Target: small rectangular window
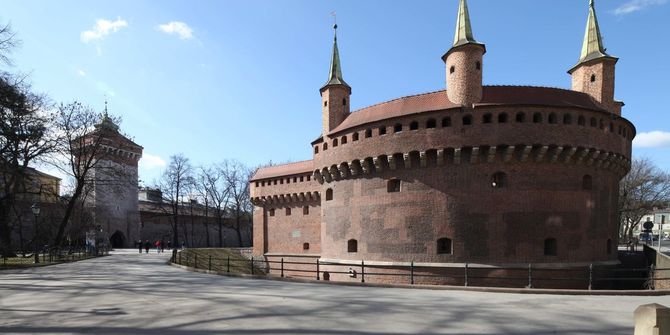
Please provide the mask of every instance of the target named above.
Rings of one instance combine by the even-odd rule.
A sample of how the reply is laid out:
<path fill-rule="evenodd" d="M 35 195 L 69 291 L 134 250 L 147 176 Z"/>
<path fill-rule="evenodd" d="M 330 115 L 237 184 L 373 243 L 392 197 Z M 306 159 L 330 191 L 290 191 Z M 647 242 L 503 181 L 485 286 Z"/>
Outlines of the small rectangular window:
<path fill-rule="evenodd" d="M 397 179 L 392 179 L 388 181 L 387 186 L 387 191 L 390 193 L 396 192 L 400 192 L 401 186 L 401 181 Z"/>
<path fill-rule="evenodd" d="M 309 206 L 304 206 L 303 209 L 303 215 L 308 215 L 309 213 Z"/>
<path fill-rule="evenodd" d="M 273 208 L 269 210 L 269 216 L 273 217 L 274 215 L 275 217 L 275 209 Z"/>
<path fill-rule="evenodd" d="M 287 207 L 285 210 L 286 216 L 290 216 L 291 214 L 291 208 Z"/>

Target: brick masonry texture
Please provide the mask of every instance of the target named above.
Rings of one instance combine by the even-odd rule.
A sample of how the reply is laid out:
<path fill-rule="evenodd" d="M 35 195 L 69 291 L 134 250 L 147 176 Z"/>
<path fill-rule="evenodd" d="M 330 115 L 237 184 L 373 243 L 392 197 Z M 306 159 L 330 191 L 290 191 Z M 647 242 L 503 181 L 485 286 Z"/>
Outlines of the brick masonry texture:
<path fill-rule="evenodd" d="M 329 262 L 355 264 L 361 260 L 382 266 L 377 271 L 396 271 L 395 265 L 419 262 L 440 265 L 470 263 L 491 266 L 521 266 L 529 263 L 575 270 L 591 263 L 606 266 L 616 265 L 618 182 L 630 169 L 631 147 L 636 128 L 621 115 L 621 103 L 614 100 L 614 74 L 616 59 L 602 58 L 580 64 L 571 70 L 573 81 L 572 90 L 523 86 L 482 86 L 484 45 L 467 44 L 453 48 L 444 56 L 448 90 L 401 98 L 349 113 L 340 100 L 349 96 L 348 88 L 335 85 L 322 88 L 323 131 L 320 138 L 312 143 L 313 161 L 300 163 L 299 167 L 313 166 L 310 172 L 285 167 L 294 174 L 276 175 L 282 166 L 260 171 L 251 183 L 251 194 L 254 205 L 254 253 L 275 260 L 285 257 L 314 257 L 325 261 L 321 271 L 332 271 L 331 280 L 357 281 Z M 450 279 L 418 278 L 419 282 L 460 284 L 463 279 L 455 275 Z M 407 282 L 407 276 L 371 276 L 370 281 L 389 282 Z M 478 271 L 501 275 L 524 271 L 498 268 Z M 544 283 L 556 287 L 582 287 L 584 283 Z M 536 276 L 550 278 L 562 273 L 543 269 Z M 460 271 L 451 268 L 425 273 L 441 274 Z M 304 206 L 310 207 L 307 216 L 301 213 Z M 301 176 L 305 181 L 295 182 L 296 176 Z"/>

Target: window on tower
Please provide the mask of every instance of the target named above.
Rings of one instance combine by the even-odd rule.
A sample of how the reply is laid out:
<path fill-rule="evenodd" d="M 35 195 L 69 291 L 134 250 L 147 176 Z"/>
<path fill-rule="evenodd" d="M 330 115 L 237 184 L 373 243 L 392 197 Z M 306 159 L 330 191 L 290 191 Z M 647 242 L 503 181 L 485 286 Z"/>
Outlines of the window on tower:
<path fill-rule="evenodd" d="M 476 64 L 476 70 L 481 70 L 481 62 L 477 61 Z"/>
<path fill-rule="evenodd" d="M 455 71 L 455 66 L 451 66 L 449 72 L 450 70 L 450 74 L 453 74 Z"/>

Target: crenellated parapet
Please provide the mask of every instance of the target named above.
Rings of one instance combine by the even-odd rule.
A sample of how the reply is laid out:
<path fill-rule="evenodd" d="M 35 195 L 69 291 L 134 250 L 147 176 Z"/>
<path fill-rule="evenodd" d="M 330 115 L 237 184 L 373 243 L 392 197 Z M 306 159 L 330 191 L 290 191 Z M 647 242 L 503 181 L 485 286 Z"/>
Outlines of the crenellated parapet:
<path fill-rule="evenodd" d="M 417 169 L 429 167 L 443 167 L 447 168 L 451 165 L 469 164 L 475 166 L 485 164 L 502 163 L 557 164 L 591 167 L 611 171 L 621 178 L 629 171 L 631 163 L 630 158 L 620 153 L 610 152 L 596 148 L 555 145 L 530 144 L 526 145 L 477 146 L 471 147 L 432 148 L 427 150 L 385 154 L 372 157 L 365 157 L 327 166 L 314 170 L 313 179 L 322 184 L 349 178 L 357 178 L 390 170 L 409 169 Z"/>

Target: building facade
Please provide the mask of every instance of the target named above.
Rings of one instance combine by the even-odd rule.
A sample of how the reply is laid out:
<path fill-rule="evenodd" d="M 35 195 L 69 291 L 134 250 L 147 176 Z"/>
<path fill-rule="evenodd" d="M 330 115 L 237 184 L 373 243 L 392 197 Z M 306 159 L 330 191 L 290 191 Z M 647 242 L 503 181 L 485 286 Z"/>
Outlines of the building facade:
<path fill-rule="evenodd" d="M 572 78 L 572 89 L 525 86 L 483 86 L 486 46 L 474 39 L 466 1 L 460 0 L 454 42 L 444 56 L 447 89 L 424 94 L 403 97 L 351 112 L 349 108 L 352 89 L 343 79 L 337 40 L 335 36 L 329 79 L 320 90 L 322 101 L 322 134 L 312 144 L 313 160 L 260 169 L 251 181 L 251 194 L 254 205 L 254 252 L 271 260 L 308 259 L 326 264 L 356 265 L 362 263 L 390 267 L 421 263 L 439 267 L 467 263 L 495 267 L 540 264 L 572 266 L 617 264 L 618 219 L 617 214 L 618 183 L 630 168 L 631 143 L 636 131 L 632 123 L 620 115 L 623 103 L 614 99 L 616 58 L 606 54 L 592 1 L 589 8 L 586 32 L 579 62 L 568 71 Z M 352 280 L 350 275 L 332 275 L 331 279 Z M 378 281 L 395 281 L 391 275 Z"/>
<path fill-rule="evenodd" d="M 119 127 L 108 117 L 105 108 L 105 115 L 92 134 L 94 138 L 100 137 L 100 148 L 96 163 L 89 172 L 91 182 L 87 186 L 85 201 L 87 206 L 92 209 L 93 219 L 93 227 L 108 234 L 111 246 L 116 248 L 132 246 L 140 235 L 140 219 L 138 199 L 138 162 L 142 156 L 143 148 L 119 132 Z"/>

